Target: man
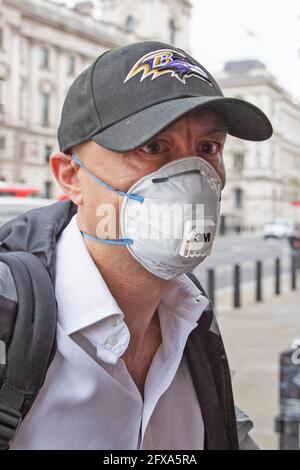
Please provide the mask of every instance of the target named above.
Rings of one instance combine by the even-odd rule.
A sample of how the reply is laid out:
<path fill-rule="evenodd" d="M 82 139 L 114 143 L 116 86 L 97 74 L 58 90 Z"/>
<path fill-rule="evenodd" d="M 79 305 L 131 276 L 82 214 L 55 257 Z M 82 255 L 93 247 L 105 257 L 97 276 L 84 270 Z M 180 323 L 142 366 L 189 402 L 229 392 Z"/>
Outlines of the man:
<path fill-rule="evenodd" d="M 171 449 L 256 448 L 248 433 L 252 423 L 237 410 L 239 437 L 236 427 L 228 367 L 216 321 L 211 313 L 207 297 L 185 273 L 193 270 L 210 252 L 218 221 L 220 195 L 225 183 L 225 172 L 222 154 L 227 133 L 250 140 L 263 140 L 270 137 L 272 129 L 267 117 L 254 106 L 241 100 L 226 99 L 211 75 L 184 51 L 159 42 L 142 42 L 106 52 L 75 80 L 66 98 L 58 134 L 60 151 L 51 155 L 51 169 L 62 189 L 77 208 L 77 213 L 64 216 L 68 222 L 60 237 L 56 236 L 55 291 L 58 311 L 57 350 L 40 393 L 22 424 L 12 447 L 18 449 Z M 166 223 L 171 211 L 174 224 Z"/>

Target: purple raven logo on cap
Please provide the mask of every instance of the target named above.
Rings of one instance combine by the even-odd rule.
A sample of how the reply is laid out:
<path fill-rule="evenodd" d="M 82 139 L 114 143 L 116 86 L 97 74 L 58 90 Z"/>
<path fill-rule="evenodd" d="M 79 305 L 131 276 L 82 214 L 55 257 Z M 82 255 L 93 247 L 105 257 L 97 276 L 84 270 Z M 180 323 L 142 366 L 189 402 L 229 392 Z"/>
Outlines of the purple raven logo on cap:
<path fill-rule="evenodd" d="M 177 51 L 169 49 L 161 49 L 149 53 L 145 55 L 136 62 L 128 74 L 124 82 L 126 82 L 136 75 L 142 72 L 141 81 L 150 76 L 152 80 L 163 74 L 170 74 L 184 84 L 186 84 L 186 77 L 194 76 L 206 82 L 211 86 L 213 86 L 209 77 L 205 71 L 198 65 L 193 64 L 182 54 Z"/>

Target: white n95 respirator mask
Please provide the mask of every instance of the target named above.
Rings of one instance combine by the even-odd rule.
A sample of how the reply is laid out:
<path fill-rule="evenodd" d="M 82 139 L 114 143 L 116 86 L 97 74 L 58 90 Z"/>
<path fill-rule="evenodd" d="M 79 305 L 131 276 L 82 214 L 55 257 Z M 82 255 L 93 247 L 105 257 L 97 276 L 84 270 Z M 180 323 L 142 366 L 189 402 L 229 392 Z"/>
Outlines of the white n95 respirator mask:
<path fill-rule="evenodd" d="M 171 162 L 163 166 L 158 170 L 143 177 L 134 183 L 127 192 L 119 191 L 106 183 L 88 170 L 80 160 L 77 155 L 73 154 L 72 159 L 89 173 L 91 177 L 108 189 L 118 193 L 124 198 L 122 204 L 120 212 L 120 238 L 114 240 L 110 239 L 102 239 L 82 232 L 83 236 L 99 243 L 118 244 L 126 245 L 132 256 L 151 273 L 163 279 L 170 279 L 191 271 L 198 265 L 210 254 L 217 228 L 219 215 L 222 183 L 220 177 L 212 166 L 202 158 L 194 156 L 182 158 Z"/>

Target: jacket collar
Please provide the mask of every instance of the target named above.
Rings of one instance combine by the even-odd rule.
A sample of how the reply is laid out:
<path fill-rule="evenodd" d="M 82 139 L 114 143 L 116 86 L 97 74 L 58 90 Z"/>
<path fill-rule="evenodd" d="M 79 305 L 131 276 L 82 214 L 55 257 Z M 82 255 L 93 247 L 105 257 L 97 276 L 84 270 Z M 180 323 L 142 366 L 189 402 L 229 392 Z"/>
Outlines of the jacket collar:
<path fill-rule="evenodd" d="M 68 224 L 73 216 L 77 211 L 77 206 L 70 200 L 58 202 L 51 205 L 29 211 L 16 217 L 1 227 L 0 228 L 0 237 L 1 249 L 12 251 L 24 251 L 29 252 L 39 257 L 46 267 L 50 275 L 53 282 L 55 281 L 56 242 L 61 233 Z"/>

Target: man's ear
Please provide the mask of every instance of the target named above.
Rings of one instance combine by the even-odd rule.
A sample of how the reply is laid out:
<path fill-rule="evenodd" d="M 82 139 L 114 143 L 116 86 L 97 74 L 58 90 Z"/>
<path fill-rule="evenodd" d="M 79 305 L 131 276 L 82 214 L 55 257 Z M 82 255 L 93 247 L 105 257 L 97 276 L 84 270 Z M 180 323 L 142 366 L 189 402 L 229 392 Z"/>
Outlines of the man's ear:
<path fill-rule="evenodd" d="M 77 205 L 83 205 L 83 194 L 79 178 L 78 177 L 78 172 L 79 168 L 77 164 L 72 160 L 70 155 L 60 152 L 53 152 L 50 157 L 50 166 L 53 174 L 64 193 Z"/>

